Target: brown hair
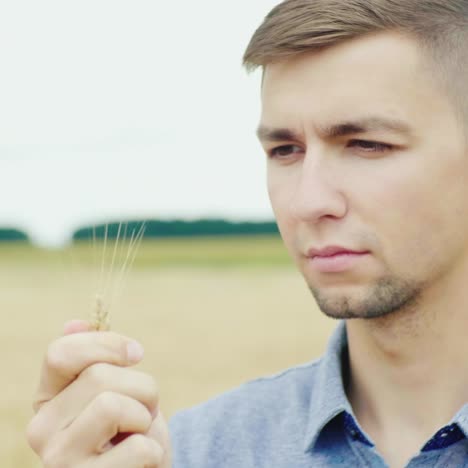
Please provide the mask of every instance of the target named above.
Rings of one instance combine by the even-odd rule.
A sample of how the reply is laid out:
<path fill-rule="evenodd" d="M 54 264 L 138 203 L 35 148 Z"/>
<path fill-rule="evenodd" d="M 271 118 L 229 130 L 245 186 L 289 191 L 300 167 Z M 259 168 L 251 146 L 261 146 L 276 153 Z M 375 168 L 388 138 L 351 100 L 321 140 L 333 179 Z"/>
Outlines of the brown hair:
<path fill-rule="evenodd" d="M 397 31 L 415 38 L 432 66 L 436 80 L 441 84 L 449 97 L 454 100 L 457 109 L 468 122 L 468 0 L 285 0 L 272 10 L 254 34 L 244 54 L 243 62 L 248 71 L 310 51 L 317 51 L 357 37 L 385 31 Z"/>

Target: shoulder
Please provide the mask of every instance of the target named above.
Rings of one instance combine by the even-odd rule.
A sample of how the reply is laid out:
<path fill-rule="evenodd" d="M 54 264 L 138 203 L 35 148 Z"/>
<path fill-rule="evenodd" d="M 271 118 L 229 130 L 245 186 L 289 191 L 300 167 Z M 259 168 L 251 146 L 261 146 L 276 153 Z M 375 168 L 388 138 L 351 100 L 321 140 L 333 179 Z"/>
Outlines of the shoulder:
<path fill-rule="evenodd" d="M 309 403 L 314 382 L 314 376 L 321 361 L 320 359 L 310 363 L 290 368 L 274 375 L 262 377 L 245 383 L 240 386 L 193 407 L 176 413 L 171 420 L 171 425 L 177 430 L 182 421 L 186 422 L 200 418 L 212 424 L 217 417 L 230 415 L 237 418 L 245 413 L 252 417 L 252 410 L 256 413 L 266 413 L 271 414 L 271 410 L 278 411 L 290 405 L 301 405 Z M 289 398 L 280 402 L 279 397 L 295 397 Z"/>
<path fill-rule="evenodd" d="M 309 363 L 291 368 L 274 375 L 255 379 L 192 408 L 176 413 L 170 421 L 170 430 L 172 443 L 176 458 L 190 453 L 191 459 L 196 456 L 206 460 L 213 458 L 214 454 L 222 452 L 222 457 L 229 456 L 229 447 L 239 448 L 240 441 L 246 446 L 254 446 L 263 445 L 291 431 L 298 433 L 298 429 L 307 423 L 309 405 L 314 393 L 315 378 L 321 359 Z"/>

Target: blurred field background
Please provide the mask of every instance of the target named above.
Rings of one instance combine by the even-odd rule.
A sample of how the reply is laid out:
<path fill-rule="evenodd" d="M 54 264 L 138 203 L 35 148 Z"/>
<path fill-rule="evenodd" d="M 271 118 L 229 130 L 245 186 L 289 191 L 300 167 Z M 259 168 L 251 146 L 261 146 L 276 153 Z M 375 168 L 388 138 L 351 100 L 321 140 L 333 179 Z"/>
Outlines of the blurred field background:
<path fill-rule="evenodd" d="M 275 236 L 257 237 L 144 240 L 133 265 L 123 282 L 120 296 L 112 309 L 112 328 L 140 341 L 145 347 L 145 357 L 139 368 L 157 377 L 161 390 L 161 407 L 168 417 L 179 409 L 193 405 L 252 378 L 273 373 L 293 365 L 311 360 L 321 354 L 336 323 L 322 316 L 304 283 L 289 259 L 279 238 Z M 0 299 L 4 327 L 0 328 L 2 347 L 2 378 L 0 412 L 0 467 L 28 468 L 40 466 L 35 456 L 26 445 L 24 431 L 32 412 L 31 401 L 37 382 L 41 361 L 48 343 L 60 334 L 64 322 L 72 318 L 87 318 L 91 309 L 101 267 L 102 244 L 83 243 L 58 251 L 39 250 L 26 244 L 0 244 L 0 278 L 2 290 Z"/>

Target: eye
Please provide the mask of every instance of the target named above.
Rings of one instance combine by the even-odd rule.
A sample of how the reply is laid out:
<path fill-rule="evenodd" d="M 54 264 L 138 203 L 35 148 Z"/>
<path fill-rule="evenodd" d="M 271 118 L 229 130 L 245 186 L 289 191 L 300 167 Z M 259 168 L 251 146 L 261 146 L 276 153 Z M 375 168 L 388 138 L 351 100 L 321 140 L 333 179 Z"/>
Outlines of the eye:
<path fill-rule="evenodd" d="M 363 140 L 352 140 L 348 143 L 348 147 L 357 149 L 365 152 L 372 153 L 380 153 L 394 149 L 393 145 L 378 142 Z"/>
<path fill-rule="evenodd" d="M 284 145 L 272 149 L 268 151 L 268 156 L 272 158 L 283 158 L 287 157 L 291 155 L 302 151 L 302 150 L 303 149 L 296 145 Z"/>

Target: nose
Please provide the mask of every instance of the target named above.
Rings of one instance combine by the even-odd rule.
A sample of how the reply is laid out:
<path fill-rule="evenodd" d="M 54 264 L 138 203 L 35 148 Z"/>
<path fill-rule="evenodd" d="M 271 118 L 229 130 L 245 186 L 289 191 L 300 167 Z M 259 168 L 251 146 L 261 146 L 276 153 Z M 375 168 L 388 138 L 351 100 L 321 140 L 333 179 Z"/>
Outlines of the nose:
<path fill-rule="evenodd" d="M 344 217 L 347 211 L 347 202 L 340 186 L 340 178 L 338 169 L 335 162 L 326 157 L 313 154 L 309 150 L 303 160 L 297 175 L 297 183 L 290 199 L 290 213 L 296 219 L 310 223 L 316 223 L 322 219 L 329 218 L 338 219 Z"/>

